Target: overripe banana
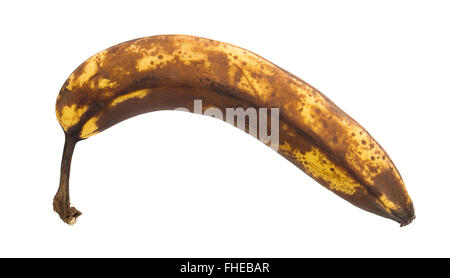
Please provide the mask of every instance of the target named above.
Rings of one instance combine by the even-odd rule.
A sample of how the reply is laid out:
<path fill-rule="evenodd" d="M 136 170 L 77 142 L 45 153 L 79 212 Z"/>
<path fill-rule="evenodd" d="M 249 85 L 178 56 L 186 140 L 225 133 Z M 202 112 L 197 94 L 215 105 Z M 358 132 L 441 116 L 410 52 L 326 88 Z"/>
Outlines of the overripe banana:
<path fill-rule="evenodd" d="M 65 133 L 65 144 L 61 169 L 60 185 L 53 202 L 54 209 L 66 223 L 73 223 L 81 213 L 69 204 L 69 178 L 71 158 L 76 143 L 131 117 L 147 112 L 185 107 L 192 111 L 194 100 L 202 100 L 203 108 L 214 107 L 225 113 L 228 107 L 279 108 L 279 153 L 328 189 L 360 208 L 398 222 L 403 226 L 409 224 L 415 217 L 413 205 L 399 173 L 388 155 L 366 130 L 317 90 L 302 80 L 268 61 L 249 51 L 229 44 L 202 38 L 180 35 L 163 35 L 143 38 L 122 43 L 100 52 L 86 60 L 70 76 L 64 84 L 57 98 L 56 109 L 57 118 Z"/>

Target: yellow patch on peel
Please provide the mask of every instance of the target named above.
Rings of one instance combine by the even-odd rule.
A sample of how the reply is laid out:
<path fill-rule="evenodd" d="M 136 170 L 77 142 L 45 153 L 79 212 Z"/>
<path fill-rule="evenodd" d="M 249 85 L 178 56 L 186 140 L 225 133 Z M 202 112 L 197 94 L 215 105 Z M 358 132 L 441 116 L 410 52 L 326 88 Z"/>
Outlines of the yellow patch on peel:
<path fill-rule="evenodd" d="M 138 60 L 136 68 L 140 72 L 151 69 L 152 68 L 151 65 L 152 65 L 151 62 L 155 60 L 153 57 L 149 56 L 146 56 Z M 153 64 L 154 66 L 154 63 Z"/>
<path fill-rule="evenodd" d="M 70 127 L 71 127 L 77 124 L 79 121 L 82 115 L 86 112 L 88 108 L 87 106 L 83 107 L 79 107 L 75 104 L 71 104 L 73 105 L 67 106 L 67 105 L 63 107 L 61 111 L 57 111 L 57 117 L 60 124 L 66 132 Z"/>
<path fill-rule="evenodd" d="M 117 87 L 117 83 L 109 79 L 103 78 L 102 78 L 98 80 L 98 88 L 103 89 L 109 88 L 113 88 Z"/>
<path fill-rule="evenodd" d="M 135 98 L 143 98 L 151 91 L 148 89 L 142 89 L 118 97 L 114 99 L 112 103 L 111 104 L 112 106 L 116 106 L 118 104 L 130 99 Z"/>
<path fill-rule="evenodd" d="M 143 47 L 138 43 L 132 43 L 124 50 L 127 52 L 129 52 L 137 54 L 154 53 L 156 53 L 157 50 L 155 46 L 149 47 L 147 46 Z"/>
<path fill-rule="evenodd" d="M 289 154 L 302 164 L 306 172 L 316 179 L 321 179 L 326 182 L 331 190 L 341 192 L 352 196 L 361 185 L 352 177 L 349 174 L 345 169 L 329 160 L 326 154 L 322 153 L 319 148 L 313 148 L 309 151 L 303 154 L 297 149 L 292 148 L 289 143 L 286 142 L 278 147 L 283 151 Z"/>
<path fill-rule="evenodd" d="M 75 87 L 80 87 L 87 83 L 98 71 L 98 65 L 95 59 L 89 59 L 84 66 L 82 73 L 77 76 L 71 76 L 69 79 L 69 84 L 67 85 L 67 89 L 71 90 Z"/>
<path fill-rule="evenodd" d="M 104 50 L 91 57 L 86 61 L 83 69 L 81 73 L 76 76 L 73 72 L 70 76 L 68 80 L 69 81 L 67 87 L 68 90 L 72 90 L 75 87 L 80 87 L 87 83 L 99 70 L 99 66 L 102 67 L 105 61 L 108 51 L 109 50 Z"/>
<path fill-rule="evenodd" d="M 320 178 L 326 181 L 329 185 L 330 189 L 334 191 L 338 191 L 352 196 L 361 185 L 352 177 L 349 174 L 344 168 L 336 164 L 329 160 L 327 156 L 321 152 L 319 148 L 312 148 L 312 151 L 307 152 L 303 155 L 298 151 L 295 152 L 296 156 L 300 161 L 307 162 L 305 166 L 307 170 L 312 176 L 316 178 Z"/>
<path fill-rule="evenodd" d="M 384 207 L 390 212 L 392 210 L 396 210 L 400 207 L 394 203 L 387 198 L 385 194 L 383 194 L 378 198 Z"/>
<path fill-rule="evenodd" d="M 81 132 L 80 137 L 84 139 L 96 134 L 99 132 L 97 122 L 99 118 L 99 116 L 95 117 L 94 117 L 88 120 L 84 125 Z"/>
<path fill-rule="evenodd" d="M 285 152 L 289 152 L 288 153 L 292 151 L 292 149 L 291 145 L 287 142 L 283 142 L 283 144 L 279 145 L 279 149 Z"/>

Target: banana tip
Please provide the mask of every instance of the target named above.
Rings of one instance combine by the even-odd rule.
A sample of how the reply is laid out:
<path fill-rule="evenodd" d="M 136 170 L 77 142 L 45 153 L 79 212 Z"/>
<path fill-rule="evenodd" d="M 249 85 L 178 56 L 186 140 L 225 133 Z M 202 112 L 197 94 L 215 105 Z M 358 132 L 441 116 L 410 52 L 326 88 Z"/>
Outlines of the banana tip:
<path fill-rule="evenodd" d="M 417 216 L 413 215 L 411 217 L 400 223 L 400 227 L 403 227 L 409 225 L 416 217 Z"/>

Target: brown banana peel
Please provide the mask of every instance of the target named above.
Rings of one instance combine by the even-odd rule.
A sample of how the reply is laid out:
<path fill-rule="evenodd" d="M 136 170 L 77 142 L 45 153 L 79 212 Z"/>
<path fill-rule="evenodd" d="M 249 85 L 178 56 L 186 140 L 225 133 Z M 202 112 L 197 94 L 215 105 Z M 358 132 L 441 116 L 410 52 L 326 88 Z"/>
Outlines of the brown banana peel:
<path fill-rule="evenodd" d="M 81 64 L 69 77 L 60 90 L 56 105 L 57 118 L 65 133 L 65 144 L 62 162 L 60 185 L 53 202 L 54 209 L 66 223 L 73 224 L 81 213 L 69 204 L 69 178 L 71 157 L 76 143 L 131 117 L 148 112 L 186 107 L 192 112 L 195 100 L 202 100 L 204 110 L 213 106 L 224 113 L 230 107 L 279 108 L 279 153 L 319 183 L 359 208 L 396 221 L 403 226 L 409 224 L 415 217 L 413 205 L 400 175 L 389 156 L 367 131 L 320 92 L 299 78 L 257 55 L 247 50 L 225 43 L 203 38 L 183 35 L 162 35 L 138 39 L 119 44 L 98 53 Z"/>

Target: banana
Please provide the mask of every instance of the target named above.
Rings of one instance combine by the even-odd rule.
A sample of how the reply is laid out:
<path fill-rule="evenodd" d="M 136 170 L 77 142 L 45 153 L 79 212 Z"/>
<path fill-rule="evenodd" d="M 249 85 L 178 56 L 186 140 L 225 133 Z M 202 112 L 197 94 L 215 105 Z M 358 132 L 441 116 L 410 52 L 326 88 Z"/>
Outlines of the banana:
<path fill-rule="evenodd" d="M 162 35 L 137 39 L 119 44 L 95 54 L 79 66 L 69 77 L 61 88 L 56 104 L 57 118 L 65 133 L 65 143 L 61 167 L 60 185 L 53 201 L 53 208 L 66 223 L 73 224 L 81 213 L 70 205 L 69 190 L 70 163 L 76 143 L 131 117 L 148 112 L 184 107 L 193 112 L 195 100 L 202 100 L 202 113 L 213 106 L 223 113 L 227 113 L 227 108 L 279 108 L 279 142 L 276 151 L 325 187 L 359 208 L 396 221 L 403 226 L 409 224 L 415 217 L 414 208 L 401 176 L 388 155 L 368 132 L 324 95 L 301 79 L 257 55 L 247 50 L 225 43 L 203 38 L 181 35 Z"/>

